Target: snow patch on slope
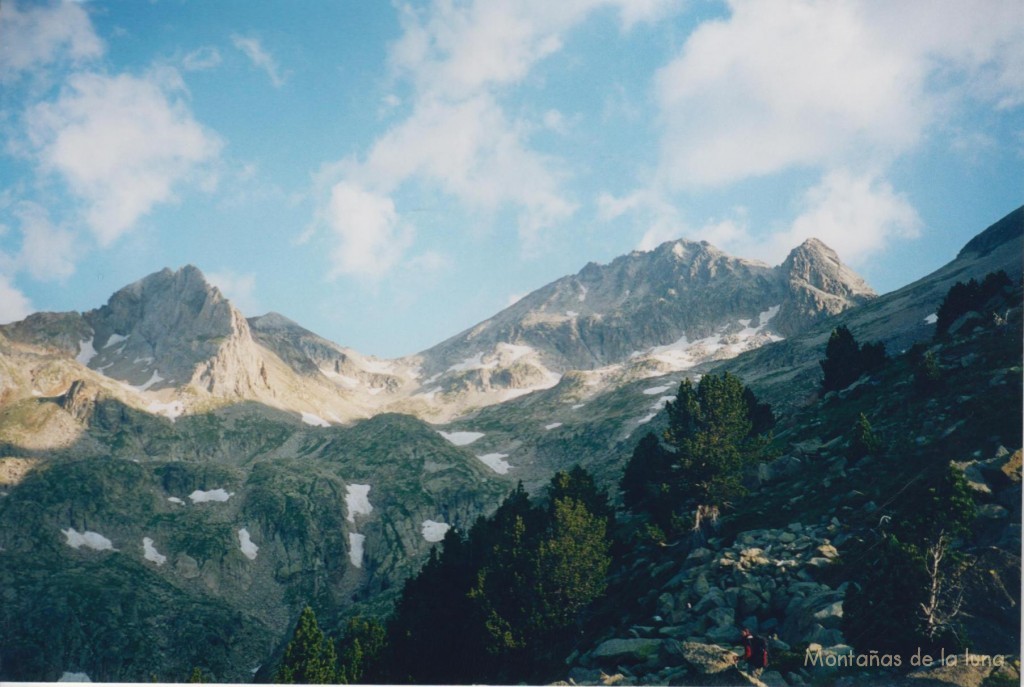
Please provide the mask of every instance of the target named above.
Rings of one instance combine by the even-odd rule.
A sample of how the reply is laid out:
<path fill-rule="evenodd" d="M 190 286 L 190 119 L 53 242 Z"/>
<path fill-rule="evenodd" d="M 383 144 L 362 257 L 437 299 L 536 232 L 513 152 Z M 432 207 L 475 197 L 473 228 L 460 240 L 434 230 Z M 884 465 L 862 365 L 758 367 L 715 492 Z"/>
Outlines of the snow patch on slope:
<path fill-rule="evenodd" d="M 330 423 L 315 414 L 306 412 L 301 412 L 302 421 L 307 425 L 319 427 L 331 427 Z"/>
<path fill-rule="evenodd" d="M 76 356 L 76 360 L 83 365 L 88 366 L 90 361 L 98 354 L 94 346 L 94 339 L 85 339 L 80 342 L 80 349 L 78 355 Z"/>
<path fill-rule="evenodd" d="M 247 528 L 242 528 L 237 531 L 239 542 L 239 546 L 242 553 L 251 560 L 255 560 L 256 558 L 259 547 L 253 542 Z"/>
<path fill-rule="evenodd" d="M 346 506 L 348 514 L 346 519 L 350 522 L 354 524 L 356 515 L 368 515 L 372 512 L 373 508 L 368 498 L 368 494 L 371 489 L 370 485 L 350 484 L 346 486 Z"/>
<path fill-rule="evenodd" d="M 86 531 L 82 533 L 77 532 L 74 528 L 70 528 L 61 531 L 66 537 L 66 544 L 77 550 L 83 546 L 95 550 L 113 550 L 113 546 L 111 540 L 98 533 L 91 531 Z"/>
<path fill-rule="evenodd" d="M 496 453 L 488 453 L 490 454 L 479 455 L 475 456 L 497 474 L 506 474 L 513 467 L 503 459 L 508 457 L 508 454 Z"/>
<path fill-rule="evenodd" d="M 649 414 L 637 421 L 638 424 L 645 424 L 654 419 L 657 415 L 665 406 L 669 402 L 674 402 L 677 397 L 675 396 L 661 396 L 653 406 L 651 406 Z"/>
<path fill-rule="evenodd" d="M 172 401 L 170 402 L 152 402 L 147 407 L 147 411 L 152 414 L 161 415 L 168 418 L 173 422 L 179 417 L 184 414 L 185 409 L 184 404 L 180 401 Z"/>
<path fill-rule="evenodd" d="M 213 502 L 226 502 L 234 494 L 227 492 L 222 488 L 218 488 L 213 490 L 195 490 L 189 495 L 189 499 L 194 503 Z"/>
<path fill-rule="evenodd" d="M 361 568 L 364 551 L 365 535 L 357 533 L 349 533 L 349 555 L 351 564 L 357 568 Z"/>
<path fill-rule="evenodd" d="M 439 431 L 440 435 L 454 445 L 459 446 L 465 446 L 471 444 L 484 436 L 484 433 L 465 431 L 459 431 L 450 433 Z"/>
<path fill-rule="evenodd" d="M 450 528 L 449 524 L 442 522 L 438 522 L 430 520 L 424 520 L 421 525 L 422 536 L 428 542 L 434 543 L 442 541 L 445 535 Z"/>
<path fill-rule="evenodd" d="M 162 566 L 166 561 L 166 556 L 159 553 L 159 551 L 155 548 L 153 540 L 148 537 L 144 537 L 142 541 L 143 542 L 144 558 L 154 563 L 158 566 Z"/>

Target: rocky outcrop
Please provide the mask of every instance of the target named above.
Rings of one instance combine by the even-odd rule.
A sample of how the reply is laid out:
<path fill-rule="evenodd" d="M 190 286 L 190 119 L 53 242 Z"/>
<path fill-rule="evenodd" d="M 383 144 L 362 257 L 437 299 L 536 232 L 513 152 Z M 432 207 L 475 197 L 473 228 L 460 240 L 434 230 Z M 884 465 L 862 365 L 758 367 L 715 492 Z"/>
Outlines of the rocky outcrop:
<path fill-rule="evenodd" d="M 790 253 L 786 259 L 777 269 L 787 286 L 785 299 L 773 324 L 781 334 L 787 337 L 805 330 L 824 319 L 876 297 L 875 293 L 862 278 L 843 264 L 835 252 L 819 240 L 810 238 Z"/>
<path fill-rule="evenodd" d="M 247 321 L 195 267 L 187 266 L 176 271 L 165 269 L 117 291 L 103 307 L 86 313 L 84 317 L 92 329 L 92 336 L 82 340 L 80 360 L 90 367 L 138 388 L 153 390 L 190 383 L 216 396 L 250 395 L 258 389 L 267 387 L 265 374 L 261 375 L 262 358 L 253 342 Z"/>
<path fill-rule="evenodd" d="M 64 395 L 59 400 L 60 406 L 79 422 L 87 423 L 93 412 L 98 391 L 82 380 L 75 380 Z"/>
<path fill-rule="evenodd" d="M 733 657 L 741 644 L 740 629 L 745 627 L 770 639 L 770 652 L 815 643 L 825 651 L 848 650 L 841 628 L 846 584 L 834 587 L 822 581 L 825 572 L 837 561 L 838 553 L 831 540 L 840 533 L 837 521 L 813 526 L 795 522 L 785 528 L 756 530 L 741 533 L 729 547 L 716 539 L 690 551 L 684 558 L 655 566 L 653 574 L 663 580 L 645 596 L 651 600 L 648 615 L 640 616 L 622 633 L 604 639 L 576 661 L 581 670 L 614 669 L 627 674 L 626 681 L 633 684 L 664 684 L 684 678 L 695 684 L 746 684 L 748 676 L 735 668 Z M 626 585 L 643 584 L 639 579 Z M 577 671 L 574 679 L 585 676 Z M 638 566 L 641 577 L 645 569 Z"/>

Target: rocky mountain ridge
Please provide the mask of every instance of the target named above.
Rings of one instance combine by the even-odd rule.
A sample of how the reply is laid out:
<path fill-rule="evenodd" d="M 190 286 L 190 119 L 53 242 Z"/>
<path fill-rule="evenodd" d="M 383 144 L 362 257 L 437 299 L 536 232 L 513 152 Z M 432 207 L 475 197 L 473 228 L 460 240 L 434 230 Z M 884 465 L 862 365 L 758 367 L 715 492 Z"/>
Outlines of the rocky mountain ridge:
<path fill-rule="evenodd" d="M 174 418 L 220 404 L 249 400 L 296 413 L 304 422 L 323 425 L 344 423 L 385 412 L 403 412 L 436 422 L 556 385 L 565 373 L 578 370 L 600 385 L 688 369 L 708 360 L 721 360 L 793 334 L 830 315 L 874 297 L 872 290 L 819 241 L 810 240 L 793 250 L 782 265 L 774 267 L 729 256 L 708 244 L 680 240 L 622 257 L 605 266 L 590 263 L 577 274 L 544 286 L 494 317 L 422 353 L 398 360 L 378 360 L 330 342 L 276 313 L 245 319 L 195 267 L 161 270 L 117 291 L 104 306 L 85 313 L 40 313 L 0 329 L 9 342 L 69 356 L 107 380 L 92 379 L 141 409 Z M 70 386 L 74 375 L 68 370 L 61 393 Z"/>

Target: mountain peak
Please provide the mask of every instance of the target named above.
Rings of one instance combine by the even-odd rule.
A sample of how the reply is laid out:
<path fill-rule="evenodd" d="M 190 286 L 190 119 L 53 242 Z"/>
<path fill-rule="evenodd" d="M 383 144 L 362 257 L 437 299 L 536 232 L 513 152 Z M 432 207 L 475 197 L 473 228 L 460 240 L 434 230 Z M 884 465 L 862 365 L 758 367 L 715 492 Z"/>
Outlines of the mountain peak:
<path fill-rule="evenodd" d="M 219 369 L 252 341 L 247 321 L 195 266 L 187 265 L 176 270 L 165 268 L 125 287 L 113 294 L 106 305 L 83 315 L 93 331 L 92 342 L 86 342 L 98 353 L 89 359 L 91 367 L 130 384 L 155 389 L 195 382 L 213 391 L 214 381 L 223 381 Z M 229 348 L 233 356 L 224 355 Z"/>
<path fill-rule="evenodd" d="M 843 263 L 836 252 L 819 239 L 809 238 L 791 251 L 783 263 L 776 268 L 780 276 L 788 285 L 789 296 L 783 304 L 775 324 L 784 335 L 788 336 L 807 327 L 810 323 L 832 315 L 876 297 L 874 290 L 855 272 Z"/>

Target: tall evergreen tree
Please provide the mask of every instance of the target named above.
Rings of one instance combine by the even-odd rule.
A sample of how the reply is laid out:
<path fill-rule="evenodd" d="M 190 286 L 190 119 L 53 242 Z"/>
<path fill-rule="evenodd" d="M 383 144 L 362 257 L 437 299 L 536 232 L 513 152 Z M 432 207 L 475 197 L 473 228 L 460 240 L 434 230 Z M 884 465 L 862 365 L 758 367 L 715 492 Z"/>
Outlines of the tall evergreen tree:
<path fill-rule="evenodd" d="M 566 645 L 577 635 L 572 629 L 583 609 L 604 590 L 604 578 L 610 562 L 608 528 L 612 513 L 606 498 L 582 468 L 557 474 L 549 486 L 547 505 L 533 505 L 520 483 L 491 517 L 479 519 L 464 541 L 448 532 L 440 556 L 435 551 L 421 572 L 407 582 L 388 628 L 387 658 L 382 662 L 391 670 L 382 674 L 393 682 L 461 683 L 478 682 L 509 683 L 547 679 L 551 666 L 564 658 Z"/>
<path fill-rule="evenodd" d="M 315 614 L 311 607 L 306 606 L 301 613 L 291 640 L 287 646 L 281 663 L 275 675 L 275 682 L 281 683 L 320 684 L 331 684 L 337 681 L 337 663 L 336 652 L 332 641 L 324 635 L 318 624 Z"/>
<path fill-rule="evenodd" d="M 357 616 L 348 621 L 344 634 L 340 643 L 340 650 L 338 660 L 337 681 L 346 684 L 366 682 L 365 677 L 375 672 L 385 648 L 386 638 L 384 627 L 374 619 Z"/>
<path fill-rule="evenodd" d="M 862 373 L 860 362 L 860 348 L 849 329 L 845 325 L 841 325 L 832 331 L 825 352 L 825 358 L 819 362 L 823 373 L 822 387 L 824 391 L 841 390 L 853 383 Z"/>
<path fill-rule="evenodd" d="M 849 329 L 843 324 L 832 331 L 826 347 L 825 358 L 818 362 L 823 371 L 822 387 L 823 391 L 837 391 L 846 388 L 864 374 L 870 374 L 881 370 L 885 365 L 887 358 L 884 344 L 880 342 L 858 344 Z"/>
<path fill-rule="evenodd" d="M 768 441 L 763 435 L 775 422 L 770 406 L 760 403 L 735 375 L 724 373 L 705 375 L 696 386 L 689 379 L 681 381 L 676 400 L 667 404 L 668 426 L 664 434 L 664 445 L 652 434 L 646 435 L 639 443 L 626 467 L 620 484 L 627 508 L 649 512 L 659 532 L 677 532 L 685 526 L 682 514 L 688 512 L 693 518 L 693 529 L 700 531 L 705 523 L 715 521 L 721 509 L 745 493 L 742 481 L 745 470 L 762 458 Z"/>
<path fill-rule="evenodd" d="M 750 404 L 744 396 L 744 386 L 739 379 L 727 372 L 720 375 L 704 375 L 695 390 L 689 379 L 683 382 L 676 402 L 668 404 L 669 422 L 666 439 L 675 450 L 674 463 L 677 474 L 674 481 L 681 504 L 694 510 L 694 529 L 700 529 L 702 522 L 716 519 L 721 508 L 745 493 L 742 483 L 744 470 L 759 460 L 766 443 L 753 433 L 754 425 L 750 418 Z"/>

